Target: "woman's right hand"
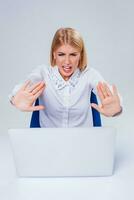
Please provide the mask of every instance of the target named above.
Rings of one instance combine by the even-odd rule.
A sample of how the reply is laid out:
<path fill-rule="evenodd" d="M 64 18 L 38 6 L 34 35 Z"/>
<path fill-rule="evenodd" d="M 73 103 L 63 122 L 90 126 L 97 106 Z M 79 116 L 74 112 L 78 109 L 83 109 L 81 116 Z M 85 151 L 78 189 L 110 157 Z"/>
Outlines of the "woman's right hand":
<path fill-rule="evenodd" d="M 18 91 L 14 97 L 12 98 L 12 102 L 14 106 L 22 111 L 32 111 L 43 110 L 44 108 L 44 106 L 42 105 L 34 106 L 34 103 L 39 96 L 41 95 L 45 88 L 45 83 L 43 82 L 39 82 L 31 85 L 31 83 L 32 82 L 28 81 L 22 85 L 22 86 Z"/>

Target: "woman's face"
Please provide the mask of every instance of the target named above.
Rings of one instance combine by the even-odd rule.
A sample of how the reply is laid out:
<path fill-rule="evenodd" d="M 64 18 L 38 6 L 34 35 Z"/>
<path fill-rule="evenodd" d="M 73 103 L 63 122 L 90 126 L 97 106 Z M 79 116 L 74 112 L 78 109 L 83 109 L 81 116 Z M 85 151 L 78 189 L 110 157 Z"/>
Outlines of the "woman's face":
<path fill-rule="evenodd" d="M 67 45 L 63 45 L 56 49 L 57 50 L 53 52 L 55 53 L 53 53 L 56 64 L 58 67 L 59 71 L 61 75 L 64 79 L 64 80 L 68 80 L 73 73 L 74 73 L 78 66 L 80 58 L 80 53 L 77 48 L 75 48 L 70 45 L 66 44 Z"/>

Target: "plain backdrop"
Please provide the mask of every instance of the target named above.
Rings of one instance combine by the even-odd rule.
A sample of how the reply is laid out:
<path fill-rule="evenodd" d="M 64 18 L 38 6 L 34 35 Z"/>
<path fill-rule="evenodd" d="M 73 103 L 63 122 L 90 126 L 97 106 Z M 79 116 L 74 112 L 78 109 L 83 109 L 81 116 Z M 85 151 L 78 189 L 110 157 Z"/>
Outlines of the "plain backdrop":
<path fill-rule="evenodd" d="M 40 0 L 0 0 L 0 83 L 0 89 L 1 93 L 0 98 L 0 134 L 6 134 L 8 128 L 23 128 L 29 126 L 30 117 L 30 113 L 21 112 L 10 105 L 8 97 L 14 86 L 26 77 L 28 73 L 30 73 L 32 69 L 41 64 L 49 64 L 49 53 L 52 39 L 56 30 L 61 27 L 72 27 L 76 29 L 80 32 L 84 39 L 87 51 L 89 65 L 96 68 L 110 84 L 115 84 L 123 97 L 123 113 L 120 117 L 112 118 L 107 118 L 103 117 L 103 125 L 117 127 L 118 131 L 123 134 L 123 131 L 128 131 L 133 130 L 133 110 L 134 94 L 133 90 L 134 80 L 134 61 L 133 57 L 134 51 L 134 0 L 84 0 L 70 0 L 66 1 L 60 0 L 50 1 Z"/>

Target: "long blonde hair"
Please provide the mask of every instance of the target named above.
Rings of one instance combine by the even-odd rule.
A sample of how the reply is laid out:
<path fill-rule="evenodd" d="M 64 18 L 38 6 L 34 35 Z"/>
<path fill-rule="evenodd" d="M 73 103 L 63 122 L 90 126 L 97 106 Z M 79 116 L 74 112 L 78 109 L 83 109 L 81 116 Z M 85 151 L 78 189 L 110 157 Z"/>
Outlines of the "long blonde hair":
<path fill-rule="evenodd" d="M 61 28 L 57 30 L 52 41 L 51 49 L 50 54 L 50 65 L 54 67 L 56 65 L 54 57 L 53 52 L 62 45 L 67 44 L 68 44 L 74 47 L 75 48 L 77 48 L 80 53 L 80 58 L 78 66 L 81 71 L 82 71 L 86 68 L 87 64 L 87 59 L 85 47 L 84 42 L 79 32 L 72 28 Z"/>

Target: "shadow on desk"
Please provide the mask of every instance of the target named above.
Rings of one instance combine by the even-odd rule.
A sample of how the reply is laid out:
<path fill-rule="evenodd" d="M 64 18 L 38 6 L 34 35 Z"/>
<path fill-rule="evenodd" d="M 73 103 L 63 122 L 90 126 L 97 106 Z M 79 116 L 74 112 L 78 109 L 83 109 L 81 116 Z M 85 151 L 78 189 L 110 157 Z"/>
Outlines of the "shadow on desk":
<path fill-rule="evenodd" d="M 126 150 L 121 149 L 117 149 L 119 150 L 116 150 L 115 156 L 114 169 L 114 174 L 118 174 L 119 173 L 123 171 L 121 170 L 124 170 L 130 161 L 129 162 L 130 158 L 130 157 Z"/>

